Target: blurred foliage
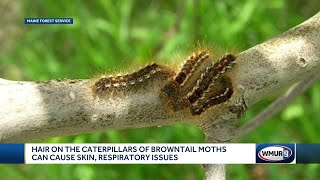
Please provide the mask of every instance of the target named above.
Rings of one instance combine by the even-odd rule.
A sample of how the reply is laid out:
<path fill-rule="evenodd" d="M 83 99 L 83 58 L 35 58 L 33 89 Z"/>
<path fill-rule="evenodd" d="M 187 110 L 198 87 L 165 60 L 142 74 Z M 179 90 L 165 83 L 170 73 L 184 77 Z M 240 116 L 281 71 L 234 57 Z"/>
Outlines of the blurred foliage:
<path fill-rule="evenodd" d="M 237 0 L 215 1 L 208 0 L 164 1 L 147 1 L 137 0 L 109 1 L 100 0 L 92 1 L 76 0 L 72 1 L 42 0 L 9 1 L 5 0 L 0 3 L 0 26 L 5 27 L 13 27 L 8 30 L 4 28 L 0 28 L 0 75 L 4 78 L 16 80 L 46 80 L 54 78 L 89 78 L 108 72 L 144 65 L 146 61 L 155 60 L 166 63 L 185 56 L 197 47 L 202 46 L 212 47 L 217 46 L 228 51 L 243 50 L 269 39 L 297 25 L 313 15 L 319 10 L 320 4 L 317 0 L 271 0 L 262 2 L 257 0 Z M 1 179 L 202 179 L 204 173 L 200 165 L 9 165 L 0 165 Z M 320 131 L 320 84 L 318 83 L 288 106 L 284 110 L 250 134 L 241 138 L 240 142 L 263 143 L 319 143 Z M 99 132 L 93 134 L 51 138 L 42 142 L 67 143 L 105 143 L 120 142 L 124 143 L 153 142 L 178 142 L 182 143 L 203 142 L 204 136 L 200 130 L 192 125 L 179 124 L 170 126 L 116 131 Z M 320 179 L 320 166 L 315 164 L 307 165 L 228 165 L 227 179 L 296 179 Z M 22 19 L 26 17 L 74 17 L 74 25 L 24 25 Z M 247 112 L 245 118 L 241 119 L 241 124 L 247 122 L 268 105 L 275 97 L 270 98 L 257 104 Z"/>

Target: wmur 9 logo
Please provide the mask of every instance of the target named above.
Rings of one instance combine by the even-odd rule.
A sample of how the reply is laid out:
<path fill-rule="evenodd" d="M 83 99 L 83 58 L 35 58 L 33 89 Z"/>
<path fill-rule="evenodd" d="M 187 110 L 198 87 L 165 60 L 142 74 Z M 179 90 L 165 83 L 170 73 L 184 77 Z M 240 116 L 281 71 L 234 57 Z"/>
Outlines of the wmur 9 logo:
<path fill-rule="evenodd" d="M 295 145 L 293 144 L 257 144 L 256 147 L 256 163 L 290 163 L 294 161 L 295 159 Z"/>

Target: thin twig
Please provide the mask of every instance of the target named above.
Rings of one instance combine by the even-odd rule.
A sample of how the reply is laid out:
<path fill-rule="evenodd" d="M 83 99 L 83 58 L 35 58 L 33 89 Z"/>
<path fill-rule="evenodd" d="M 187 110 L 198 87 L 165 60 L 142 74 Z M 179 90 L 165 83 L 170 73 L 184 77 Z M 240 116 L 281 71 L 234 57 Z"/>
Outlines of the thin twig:
<path fill-rule="evenodd" d="M 238 129 L 235 138 L 238 138 L 248 133 L 259 126 L 263 123 L 265 122 L 277 113 L 286 106 L 297 96 L 301 94 L 306 90 L 318 80 L 320 79 L 320 73 L 317 73 L 305 79 L 294 84 L 285 94 L 281 96 L 270 105 L 253 119 Z"/>

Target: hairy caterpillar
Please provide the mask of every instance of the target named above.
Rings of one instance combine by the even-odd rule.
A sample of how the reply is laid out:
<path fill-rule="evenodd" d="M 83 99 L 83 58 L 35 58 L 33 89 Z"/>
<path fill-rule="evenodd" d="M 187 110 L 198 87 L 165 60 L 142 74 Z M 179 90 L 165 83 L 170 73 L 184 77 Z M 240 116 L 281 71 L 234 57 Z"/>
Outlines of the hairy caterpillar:
<path fill-rule="evenodd" d="M 205 60 L 209 60 L 209 56 L 208 52 L 202 51 L 193 54 L 186 62 L 182 67 L 177 76 L 167 84 L 161 89 L 162 93 L 169 99 L 169 105 L 173 111 L 178 111 L 190 106 L 191 113 L 194 115 L 199 115 L 203 112 L 208 108 L 215 105 L 222 103 L 226 101 L 230 98 L 233 93 L 233 90 L 230 78 L 225 77 L 221 78 L 222 75 L 235 64 L 235 56 L 231 54 L 227 54 L 219 59 L 216 63 L 211 63 L 208 67 L 199 70 L 200 74 L 192 73 L 201 67 L 198 65 Z M 215 84 L 221 84 L 218 86 L 222 86 L 222 90 L 212 93 L 215 88 Z M 188 78 L 192 76 L 198 76 L 195 78 Z"/>
<path fill-rule="evenodd" d="M 218 62 L 214 63 L 213 63 L 208 67 L 207 67 L 203 73 L 201 73 L 200 77 L 197 81 L 196 85 L 193 87 L 192 91 L 187 94 L 188 98 L 191 103 L 194 103 L 197 99 L 201 97 L 206 90 L 207 90 L 209 86 L 213 86 L 215 82 L 220 76 L 221 74 L 225 73 L 227 69 L 230 69 L 235 62 L 235 58 L 232 54 L 228 54 L 220 58 Z"/>
<path fill-rule="evenodd" d="M 145 85 L 150 81 L 154 79 L 166 79 L 173 76 L 173 71 L 167 67 L 163 66 L 154 63 L 152 64 L 147 66 L 133 73 L 120 76 L 112 77 L 103 77 L 97 81 L 95 83 L 93 88 L 96 93 L 100 94 L 104 92 L 116 89 L 116 90 L 127 89 L 128 87 L 132 87 L 136 86 Z"/>
<path fill-rule="evenodd" d="M 191 109 L 191 113 L 194 115 L 199 115 L 207 109 L 215 105 L 220 104 L 226 101 L 230 98 L 233 93 L 233 89 L 232 84 L 230 78 L 223 76 L 222 78 L 218 79 L 219 83 L 216 84 L 221 86 L 216 91 L 212 91 L 215 89 L 209 89 L 204 93 L 202 97 L 197 100 L 192 106 Z"/>
<path fill-rule="evenodd" d="M 192 115 L 200 115 L 212 106 L 225 102 L 233 95 L 233 89 L 231 79 L 223 74 L 228 71 L 227 70 L 232 68 L 237 58 L 231 54 L 227 54 L 222 57 L 216 62 L 210 63 L 211 60 L 208 52 L 204 51 L 200 51 L 190 55 L 178 72 L 174 73 L 170 68 L 154 63 L 130 74 L 119 76 L 102 77 L 94 83 L 93 88 L 94 92 L 100 95 L 113 90 L 141 89 L 140 86 L 148 86 L 149 82 L 153 82 L 157 79 L 165 79 L 169 81 L 161 88 L 160 97 L 166 101 L 169 106 L 174 112 L 189 108 Z"/>

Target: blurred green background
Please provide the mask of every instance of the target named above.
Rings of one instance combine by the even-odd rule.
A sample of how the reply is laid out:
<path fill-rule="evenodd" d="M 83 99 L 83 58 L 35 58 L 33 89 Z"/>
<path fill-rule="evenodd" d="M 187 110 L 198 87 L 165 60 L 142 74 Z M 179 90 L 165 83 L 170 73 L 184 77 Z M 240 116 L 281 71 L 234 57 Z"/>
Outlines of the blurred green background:
<path fill-rule="evenodd" d="M 76 0 L 72 1 L 54 0 L 26 0 L 22 1 L 12 0 L 1 0 L 0 5 L 0 77 L 13 80 L 48 80 L 54 78 L 90 78 L 106 72 L 144 65 L 146 61 L 155 60 L 165 63 L 186 56 L 199 44 L 209 46 L 217 46 L 224 49 L 241 51 L 271 38 L 299 24 L 319 11 L 320 2 L 316 0 L 271 0 L 267 1 L 251 0 L 202 1 L 192 0 L 177 2 L 167 0 L 161 1 L 152 1 L 132 0 L 116 1 L 100 0 L 92 1 Z M 204 172 L 200 165 L 0 165 L 0 179 L 7 179 L 189 179 L 203 179 Z M 320 143 L 320 86 L 318 82 L 302 96 L 298 97 L 287 107 L 277 115 L 248 135 L 242 138 L 237 142 L 266 143 Z M 136 143 L 140 142 L 151 143 L 165 143 L 178 142 L 183 143 L 204 142 L 204 136 L 197 127 L 183 124 L 170 126 L 116 131 L 109 131 L 83 135 L 51 138 L 41 142 L 52 143 L 111 143 L 115 142 L 128 143 Z M 314 164 L 307 165 L 228 165 L 227 179 L 320 179 L 320 165 Z M 24 25 L 22 19 L 26 17 L 74 17 L 74 25 Z M 239 124 L 244 123 L 252 118 L 275 99 L 276 95 L 259 103 L 249 110 Z"/>

